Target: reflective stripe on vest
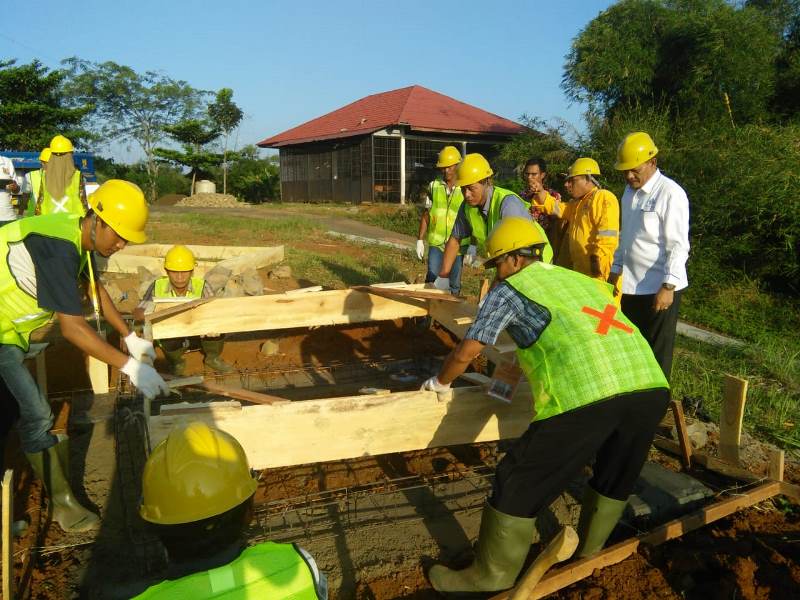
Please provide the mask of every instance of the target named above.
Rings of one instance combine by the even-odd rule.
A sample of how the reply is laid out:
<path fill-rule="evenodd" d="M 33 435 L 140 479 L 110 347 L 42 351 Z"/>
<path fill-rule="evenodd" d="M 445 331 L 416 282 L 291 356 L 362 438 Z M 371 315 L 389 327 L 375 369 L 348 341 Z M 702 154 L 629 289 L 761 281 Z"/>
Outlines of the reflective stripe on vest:
<path fill-rule="evenodd" d="M 76 214 L 83 216 L 86 212 L 80 197 L 81 177 L 81 172 L 77 169 L 73 174 L 69 184 L 65 190 L 64 198 L 54 199 L 47 189 L 46 182 L 46 174 L 42 178 L 44 182 L 43 189 L 43 194 L 40 212 L 41 215 L 64 213 Z"/>
<path fill-rule="evenodd" d="M 535 343 L 528 348 L 517 350 L 520 363 L 530 383 L 534 405 L 534 421 L 541 420 L 621 394 L 642 390 L 670 387 L 646 340 L 614 303 L 611 285 L 560 267 L 540 262 L 535 262 L 504 281 L 525 296 L 550 311 L 551 320 Z"/>
<path fill-rule="evenodd" d="M 427 241 L 429 246 L 442 248 L 449 238 L 459 209 L 463 201 L 463 196 L 460 188 L 456 185 L 448 198 L 446 184 L 438 179 L 431 182 L 430 189 L 432 201 L 432 205 L 429 211 L 429 223 L 427 231 Z M 465 238 L 460 245 L 464 246 L 469 245 L 469 238 Z"/>
<path fill-rule="evenodd" d="M 0 229 L 0 344 L 16 345 L 27 351 L 31 332 L 47 323 L 52 318 L 53 312 L 38 306 L 37 300 L 19 287 L 9 267 L 8 256 L 12 245 L 22 243 L 28 235 L 37 234 L 56 239 L 60 239 L 72 243 L 81 257 L 79 271 L 73 275 L 76 282 L 88 259 L 88 254 L 82 251 L 81 244 L 80 215 L 55 214 L 21 219 L 8 224 Z"/>
<path fill-rule="evenodd" d="M 153 294 L 155 298 L 171 298 L 178 297 L 171 285 L 168 277 L 162 277 L 156 280 Z M 180 297 L 193 298 L 198 299 L 202 297 L 202 293 L 205 282 L 202 278 L 193 276 L 190 280 L 190 284 L 185 295 Z"/>
<path fill-rule="evenodd" d="M 487 220 L 484 220 L 480 207 L 473 207 L 465 204 L 465 215 L 470 224 L 473 238 L 481 256 L 486 257 L 485 243 L 488 235 L 501 218 L 501 209 L 504 198 L 510 195 L 516 196 L 529 211 L 530 203 L 516 195 L 514 192 L 495 186 L 491 197 Z M 543 251 L 542 260 L 547 263 L 552 263 L 553 255 L 552 247 L 548 241 Z M 536 221 L 532 220 L 539 231 L 543 239 L 547 239 L 546 233 Z"/>
<path fill-rule="evenodd" d="M 195 600 L 215 599 L 222 600 L 243 600 L 255 598 L 274 600 L 319 600 L 312 572 L 299 551 L 291 544 L 267 542 L 245 549 L 233 562 L 218 568 L 191 574 L 176 580 L 168 580 L 151 587 L 133 600 L 168 600 L 184 598 Z"/>

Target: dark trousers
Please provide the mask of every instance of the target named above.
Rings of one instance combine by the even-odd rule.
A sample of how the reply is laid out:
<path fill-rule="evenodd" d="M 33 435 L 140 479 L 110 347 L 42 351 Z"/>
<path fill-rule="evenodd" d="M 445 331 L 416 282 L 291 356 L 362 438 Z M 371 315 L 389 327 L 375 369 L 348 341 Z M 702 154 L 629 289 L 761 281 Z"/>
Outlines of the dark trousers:
<path fill-rule="evenodd" d="M 496 509 L 510 515 L 528 518 L 534 517 L 541 509 L 551 504 L 591 460 L 596 457 L 593 476 L 588 484 L 601 495 L 619 500 L 626 500 L 632 491 L 645 461 L 657 426 L 665 413 L 669 402 L 669 394 L 666 387 L 621 395 L 540 421 L 533 422 L 497 466 L 490 504 Z"/>
<path fill-rule="evenodd" d="M 682 291 L 675 291 L 673 303 L 666 311 L 654 311 L 653 304 L 655 295 L 633 295 L 623 294 L 621 301 L 622 312 L 633 322 L 648 342 L 668 381 L 670 377 L 677 322 Z"/>

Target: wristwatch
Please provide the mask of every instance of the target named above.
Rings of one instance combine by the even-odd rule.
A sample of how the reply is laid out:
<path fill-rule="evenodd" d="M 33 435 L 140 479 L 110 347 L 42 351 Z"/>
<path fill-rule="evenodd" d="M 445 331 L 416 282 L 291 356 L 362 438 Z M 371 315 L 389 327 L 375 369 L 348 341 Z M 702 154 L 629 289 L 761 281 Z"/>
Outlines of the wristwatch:
<path fill-rule="evenodd" d="M 664 283 L 663 282 L 662 287 L 670 291 L 674 291 L 676 286 L 674 285 L 676 284 Z"/>

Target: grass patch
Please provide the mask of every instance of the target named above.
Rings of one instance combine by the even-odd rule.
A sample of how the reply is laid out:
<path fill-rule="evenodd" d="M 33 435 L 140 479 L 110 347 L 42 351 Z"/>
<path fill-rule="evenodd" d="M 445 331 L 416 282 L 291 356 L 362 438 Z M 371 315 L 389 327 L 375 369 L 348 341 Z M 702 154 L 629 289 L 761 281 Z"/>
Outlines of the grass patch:
<path fill-rule="evenodd" d="M 255 245 L 259 242 L 289 242 L 313 235 L 319 235 L 323 228 L 315 221 L 294 215 L 283 218 L 269 219 L 256 215 L 252 218 L 233 216 L 224 216 L 202 213 L 161 213 L 154 216 L 148 226 L 148 231 L 153 242 L 176 242 L 176 232 L 189 232 L 194 243 L 242 245 Z"/>

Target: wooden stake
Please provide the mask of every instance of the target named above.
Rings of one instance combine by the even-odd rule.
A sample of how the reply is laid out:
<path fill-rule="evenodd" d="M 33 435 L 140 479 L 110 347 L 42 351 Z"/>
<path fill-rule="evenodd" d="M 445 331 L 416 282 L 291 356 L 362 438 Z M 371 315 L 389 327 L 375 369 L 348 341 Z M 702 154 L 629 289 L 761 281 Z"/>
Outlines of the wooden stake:
<path fill-rule="evenodd" d="M 571 526 L 565 526 L 537 557 L 533 563 L 524 575 L 519 583 L 511 592 L 510 600 L 528 600 L 542 577 L 550 567 L 571 557 L 577 548 L 579 541 L 576 531 Z"/>
<path fill-rule="evenodd" d="M 784 482 L 784 472 L 785 452 L 779 449 L 770 451 L 770 461 L 768 471 L 769 478 L 776 481 Z"/>
<path fill-rule="evenodd" d="M 675 400 L 671 400 L 671 408 L 673 413 L 679 446 L 680 446 L 682 463 L 685 469 L 690 469 L 691 465 L 692 447 L 688 436 L 687 427 L 681 402 Z"/>
<path fill-rule="evenodd" d="M 739 465 L 739 450 L 748 383 L 747 380 L 725 374 L 723 400 L 720 419 L 720 438 L 719 453 L 721 458 L 735 465 Z"/>
<path fill-rule="evenodd" d="M 3 598 L 9 600 L 13 599 L 13 537 L 12 533 L 13 515 L 13 471 L 9 469 L 5 471 L 2 483 L 2 586 Z"/>

